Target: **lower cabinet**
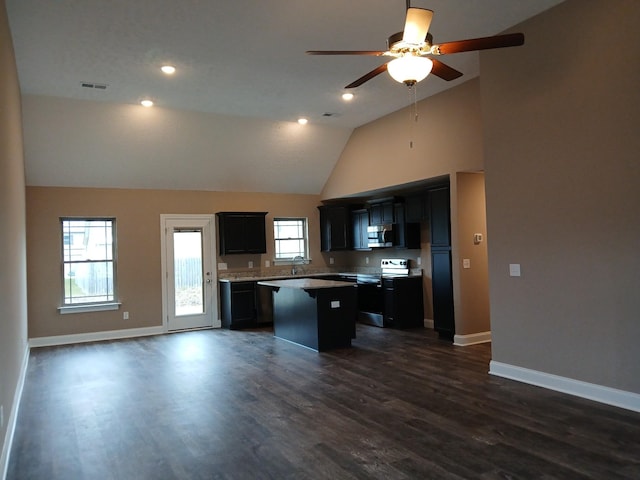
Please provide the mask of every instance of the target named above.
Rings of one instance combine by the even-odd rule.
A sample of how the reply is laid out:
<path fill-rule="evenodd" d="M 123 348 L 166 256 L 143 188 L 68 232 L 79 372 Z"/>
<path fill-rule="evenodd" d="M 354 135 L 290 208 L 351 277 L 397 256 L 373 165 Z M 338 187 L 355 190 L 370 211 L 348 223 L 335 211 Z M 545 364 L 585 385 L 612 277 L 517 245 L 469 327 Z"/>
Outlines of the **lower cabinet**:
<path fill-rule="evenodd" d="M 432 249 L 431 253 L 432 267 L 433 312 L 434 322 L 434 328 L 442 338 L 453 339 L 455 332 L 455 324 L 452 273 L 451 250 L 447 248 L 440 249 Z"/>
<path fill-rule="evenodd" d="M 221 321 L 223 327 L 231 329 L 237 329 L 255 327 L 257 323 L 256 294 L 256 282 L 220 282 L 220 299 Z"/>
<path fill-rule="evenodd" d="M 391 278 L 383 278 L 382 283 L 384 300 L 383 317 L 383 323 L 385 327 L 400 328 L 412 328 L 424 326 L 423 294 L 422 285 L 422 277 L 393 277 Z"/>

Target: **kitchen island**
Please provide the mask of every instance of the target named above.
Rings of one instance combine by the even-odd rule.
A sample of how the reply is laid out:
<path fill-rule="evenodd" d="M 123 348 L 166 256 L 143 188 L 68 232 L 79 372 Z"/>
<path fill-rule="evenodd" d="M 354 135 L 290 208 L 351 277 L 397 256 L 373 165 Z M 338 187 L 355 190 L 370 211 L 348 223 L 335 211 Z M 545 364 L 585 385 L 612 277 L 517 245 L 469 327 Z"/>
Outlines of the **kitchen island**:
<path fill-rule="evenodd" d="M 261 281 L 257 285 L 272 287 L 274 336 L 319 351 L 323 351 L 335 348 L 351 347 L 351 339 L 355 337 L 355 324 L 357 317 L 357 286 L 350 282 L 312 278 L 298 278 L 294 279 Z"/>

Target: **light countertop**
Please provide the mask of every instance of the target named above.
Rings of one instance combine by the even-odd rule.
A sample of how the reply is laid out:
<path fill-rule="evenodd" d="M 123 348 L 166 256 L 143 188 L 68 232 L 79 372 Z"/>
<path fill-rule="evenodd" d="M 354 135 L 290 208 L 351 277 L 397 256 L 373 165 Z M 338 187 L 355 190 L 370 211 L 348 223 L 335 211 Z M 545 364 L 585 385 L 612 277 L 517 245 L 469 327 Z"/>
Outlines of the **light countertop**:
<path fill-rule="evenodd" d="M 293 288 L 307 290 L 323 289 L 341 287 L 354 287 L 357 285 L 352 282 L 329 280 L 318 278 L 294 278 L 296 279 L 269 280 L 259 281 L 258 285 L 280 288 Z"/>
<path fill-rule="evenodd" d="M 258 276 L 260 275 L 252 276 L 243 276 L 220 278 L 217 280 L 220 282 L 231 282 L 229 283 L 238 282 L 265 281 L 272 280 L 280 280 L 297 279 L 295 280 L 317 278 L 321 279 L 322 277 L 339 275 L 343 276 L 356 277 L 356 273 L 315 273 L 307 274 L 301 273 L 295 276 L 291 275 L 280 275 Z"/>

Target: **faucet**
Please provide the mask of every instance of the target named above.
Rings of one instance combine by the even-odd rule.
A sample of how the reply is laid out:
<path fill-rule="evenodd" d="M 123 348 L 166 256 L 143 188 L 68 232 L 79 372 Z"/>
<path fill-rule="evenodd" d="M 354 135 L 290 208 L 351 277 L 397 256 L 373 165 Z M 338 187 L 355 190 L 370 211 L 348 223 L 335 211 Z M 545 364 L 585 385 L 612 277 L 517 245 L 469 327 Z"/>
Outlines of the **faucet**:
<path fill-rule="evenodd" d="M 291 271 L 292 275 L 296 275 L 297 271 L 296 266 L 296 261 L 300 259 L 301 265 L 304 264 L 304 257 L 300 256 L 301 255 L 297 255 L 292 258 L 292 267 Z"/>

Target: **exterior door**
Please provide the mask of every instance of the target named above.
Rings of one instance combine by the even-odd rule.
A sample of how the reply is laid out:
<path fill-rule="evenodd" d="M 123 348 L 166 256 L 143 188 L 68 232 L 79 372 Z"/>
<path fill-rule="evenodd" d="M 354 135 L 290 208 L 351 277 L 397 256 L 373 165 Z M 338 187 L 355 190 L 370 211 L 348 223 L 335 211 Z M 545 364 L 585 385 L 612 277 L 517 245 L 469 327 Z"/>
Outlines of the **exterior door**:
<path fill-rule="evenodd" d="M 167 331 L 172 331 L 219 326 L 217 315 L 215 263 L 214 228 L 215 223 L 212 215 L 161 215 L 162 228 L 163 276 L 163 308 L 164 324 Z"/>

